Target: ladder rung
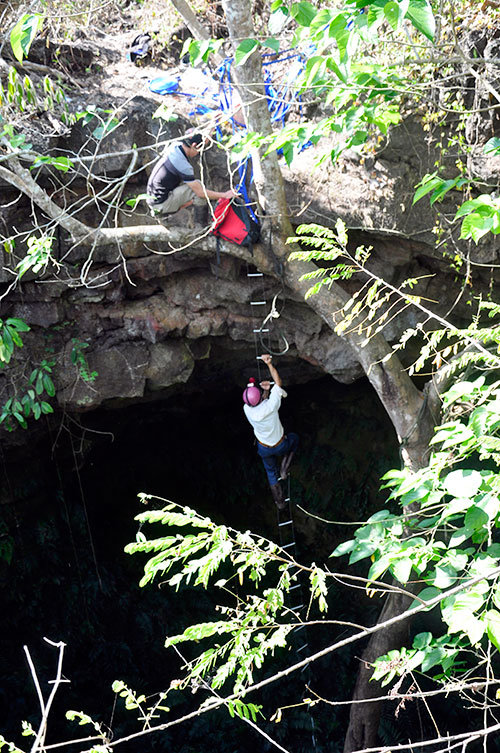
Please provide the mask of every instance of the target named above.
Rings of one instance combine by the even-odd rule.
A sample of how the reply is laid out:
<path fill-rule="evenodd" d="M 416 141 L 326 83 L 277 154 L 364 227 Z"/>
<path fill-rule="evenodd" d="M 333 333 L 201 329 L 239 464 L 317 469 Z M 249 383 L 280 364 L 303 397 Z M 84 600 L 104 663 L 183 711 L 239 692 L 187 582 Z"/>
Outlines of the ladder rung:
<path fill-rule="evenodd" d="M 303 643 L 297 650 L 297 652 L 299 652 L 303 650 L 308 647 L 308 645 L 307 643 Z"/>
<path fill-rule="evenodd" d="M 249 273 L 248 272 L 247 277 L 262 277 L 264 276 L 263 273 Z"/>
<path fill-rule="evenodd" d="M 301 672 L 307 671 L 309 669 L 310 663 L 308 662 L 301 670 Z"/>
<path fill-rule="evenodd" d="M 266 305 L 266 301 L 252 301 L 251 300 L 250 305 L 255 305 L 253 306 L 260 305 Z"/>
<path fill-rule="evenodd" d="M 295 584 L 294 586 L 290 587 L 289 591 L 291 591 L 295 589 L 299 588 L 302 586 L 299 584 Z"/>
<path fill-rule="evenodd" d="M 285 502 L 290 502 L 290 498 L 288 497 L 289 498 L 285 498 Z"/>
<path fill-rule="evenodd" d="M 269 329 L 253 329 L 253 333 L 269 333 Z"/>
<path fill-rule="evenodd" d="M 290 518 L 290 520 L 277 524 L 279 525 L 279 527 L 291 524 L 293 522 Z"/>
<path fill-rule="evenodd" d="M 296 611 L 303 609 L 304 605 L 305 604 L 301 604 L 290 608 L 293 610 L 298 610 Z"/>
<path fill-rule="evenodd" d="M 287 544 L 282 547 L 282 549 L 286 549 L 295 546 L 295 541 L 292 542 Z"/>
<path fill-rule="evenodd" d="M 297 628 L 296 629 L 297 633 L 299 630 L 303 630 L 305 627 L 305 625 L 301 625 Z"/>

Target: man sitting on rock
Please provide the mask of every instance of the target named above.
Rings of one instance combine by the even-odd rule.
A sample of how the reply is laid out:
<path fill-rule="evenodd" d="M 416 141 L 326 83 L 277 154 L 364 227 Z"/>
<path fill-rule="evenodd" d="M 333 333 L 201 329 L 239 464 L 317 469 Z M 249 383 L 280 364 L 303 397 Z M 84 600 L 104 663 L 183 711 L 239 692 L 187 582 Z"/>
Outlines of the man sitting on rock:
<path fill-rule="evenodd" d="M 232 189 L 225 192 L 214 191 L 204 187 L 200 181 L 195 179 L 193 167 L 188 160 L 197 156 L 203 143 L 202 134 L 196 133 L 191 135 L 187 135 L 179 142 L 167 147 L 163 156 L 154 167 L 147 184 L 148 203 L 153 217 L 160 217 L 166 214 L 171 214 L 194 204 L 195 208 L 195 220 L 200 224 L 208 224 L 208 212 L 207 199 L 231 198 L 237 195 Z"/>
<path fill-rule="evenodd" d="M 268 354 L 264 354 L 260 357 L 268 367 L 274 383 L 272 389 L 269 381 L 262 381 L 260 385 L 261 389 L 257 386 L 254 379 L 250 380 L 243 394 L 244 410 L 246 417 L 252 426 L 257 440 L 257 451 L 262 460 L 270 485 L 273 499 L 279 510 L 283 510 L 286 505 L 280 480 L 286 478 L 293 456 L 298 446 L 299 439 L 297 434 L 293 433 L 285 434 L 279 416 L 279 411 L 282 397 L 286 397 L 287 393 L 282 387 L 282 381 L 277 370 L 271 363 L 272 357 Z M 278 472 L 278 458 L 281 458 L 281 464 Z"/>

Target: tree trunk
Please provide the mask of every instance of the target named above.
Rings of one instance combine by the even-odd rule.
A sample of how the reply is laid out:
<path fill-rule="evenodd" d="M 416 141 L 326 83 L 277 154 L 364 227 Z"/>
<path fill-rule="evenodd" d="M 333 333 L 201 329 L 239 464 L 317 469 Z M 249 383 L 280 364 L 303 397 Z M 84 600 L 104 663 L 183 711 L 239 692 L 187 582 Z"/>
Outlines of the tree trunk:
<path fill-rule="evenodd" d="M 171 0 L 172 4 L 183 20 L 195 39 L 202 41 L 208 40 L 210 36 L 198 19 L 191 7 L 186 0 Z"/>

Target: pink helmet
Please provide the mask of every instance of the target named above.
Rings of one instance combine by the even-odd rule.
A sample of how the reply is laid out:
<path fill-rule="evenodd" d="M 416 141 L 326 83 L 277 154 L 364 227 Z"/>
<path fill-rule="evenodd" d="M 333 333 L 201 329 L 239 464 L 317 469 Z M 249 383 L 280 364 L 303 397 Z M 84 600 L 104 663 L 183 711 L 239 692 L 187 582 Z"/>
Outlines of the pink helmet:
<path fill-rule="evenodd" d="M 243 402 L 247 405 L 253 407 L 259 404 L 262 396 L 260 388 L 256 385 L 256 381 L 253 377 L 249 379 L 249 382 L 243 393 Z"/>

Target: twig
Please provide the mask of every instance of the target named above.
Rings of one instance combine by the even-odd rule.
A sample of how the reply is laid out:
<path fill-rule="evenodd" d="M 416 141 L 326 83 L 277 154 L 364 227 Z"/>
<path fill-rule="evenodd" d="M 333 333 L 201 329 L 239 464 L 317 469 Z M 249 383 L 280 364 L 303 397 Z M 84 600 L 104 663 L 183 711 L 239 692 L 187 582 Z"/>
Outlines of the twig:
<path fill-rule="evenodd" d="M 290 753 L 287 749 L 283 747 L 255 724 L 252 720 L 237 715 L 241 720 L 250 726 L 270 743 L 284 753 Z M 211 687 L 203 677 L 199 678 L 202 686 L 210 692 L 219 700 L 222 700 L 220 695 Z M 176 646 L 172 646 L 178 655 L 185 664 L 187 663 L 185 658 Z"/>
<path fill-rule="evenodd" d="M 48 718 L 54 698 L 61 683 L 63 658 L 64 654 L 65 643 L 61 642 L 54 642 L 45 637 L 44 640 L 50 645 L 59 649 L 56 677 L 53 683 L 52 689 L 46 702 L 43 697 L 37 674 L 27 646 L 24 646 L 24 650 L 27 657 L 32 677 L 39 699 L 42 716 L 38 731 L 31 749 L 31 753 L 35 753 L 42 746 L 46 731 Z"/>

